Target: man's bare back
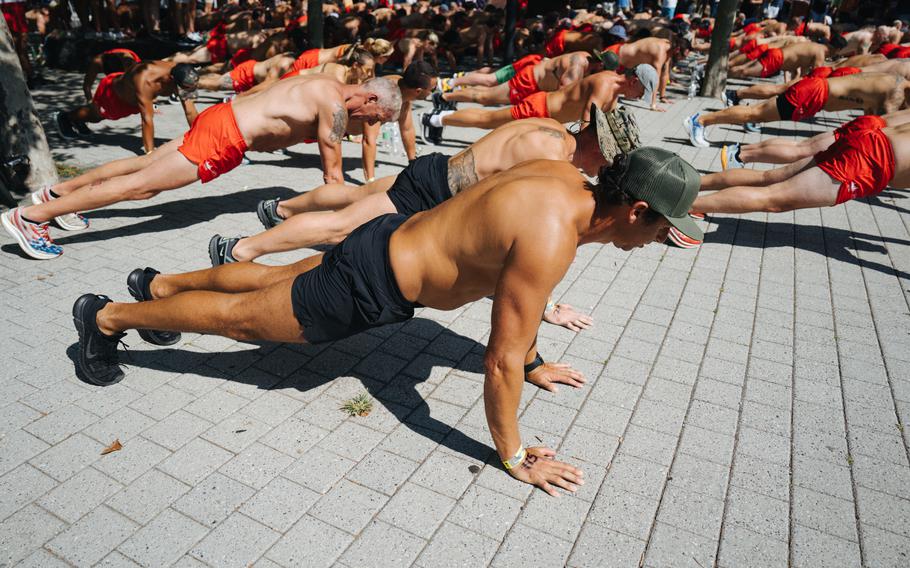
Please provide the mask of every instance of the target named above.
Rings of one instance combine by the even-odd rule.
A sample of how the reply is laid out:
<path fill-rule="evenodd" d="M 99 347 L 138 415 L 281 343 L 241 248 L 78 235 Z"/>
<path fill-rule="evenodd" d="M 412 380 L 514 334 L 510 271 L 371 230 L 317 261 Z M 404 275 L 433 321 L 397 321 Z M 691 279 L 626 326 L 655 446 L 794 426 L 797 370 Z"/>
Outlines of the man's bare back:
<path fill-rule="evenodd" d="M 828 79 L 829 91 L 828 101 L 825 105 L 825 110 L 835 111 L 861 108 L 865 113 L 879 115 L 899 110 L 906 106 L 906 92 L 908 85 L 907 80 L 898 75 L 887 73 L 865 73 Z"/>
<path fill-rule="evenodd" d="M 567 162 L 534 161 L 491 176 L 432 210 L 414 215 L 392 235 L 389 252 L 391 266 L 405 298 L 436 309 L 448 310 L 495 293 L 508 255 L 541 255 L 541 270 L 553 274 L 557 283 L 573 259 L 578 245 L 578 227 L 590 222 L 595 206 L 593 193 L 586 189 L 585 178 Z M 547 290 L 540 299 L 542 305 L 546 303 Z"/>
<path fill-rule="evenodd" d="M 342 83 L 336 79 L 321 75 L 312 76 L 294 77 L 278 82 L 267 90 L 237 99 L 233 104 L 238 127 L 250 149 L 261 151 L 272 151 L 290 146 L 308 139 L 319 138 L 320 124 L 330 121 L 329 132 L 335 142 L 340 142 L 348 122 L 342 92 Z"/>
<path fill-rule="evenodd" d="M 545 59 L 534 66 L 534 77 L 541 91 L 553 91 L 561 87 L 584 77 L 590 63 L 589 55 L 585 52 L 571 52 L 549 59 Z"/>

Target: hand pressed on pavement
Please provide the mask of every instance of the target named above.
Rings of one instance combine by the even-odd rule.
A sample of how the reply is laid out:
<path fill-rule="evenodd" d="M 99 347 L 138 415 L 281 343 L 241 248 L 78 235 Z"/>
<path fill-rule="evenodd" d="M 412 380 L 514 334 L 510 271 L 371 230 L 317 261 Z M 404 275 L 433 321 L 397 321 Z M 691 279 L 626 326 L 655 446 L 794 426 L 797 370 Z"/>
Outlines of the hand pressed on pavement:
<path fill-rule="evenodd" d="M 527 381 L 541 388 L 550 392 L 559 392 L 556 383 L 566 384 L 575 388 L 580 388 L 586 381 L 584 375 L 580 372 L 572 368 L 569 364 L 561 363 L 544 363 L 526 375 Z"/>
<path fill-rule="evenodd" d="M 577 332 L 588 328 L 592 326 L 594 322 L 592 318 L 575 310 L 571 305 L 565 304 L 556 304 L 552 309 L 544 312 L 544 320 L 549 323 L 562 326 Z"/>
<path fill-rule="evenodd" d="M 519 466 L 509 470 L 510 474 L 517 479 L 541 488 L 553 497 L 560 497 L 555 487 L 559 487 L 565 490 L 574 493 L 580 485 L 584 484 L 584 474 L 582 470 L 568 464 L 554 460 L 556 452 L 549 448 L 540 446 L 527 448 L 527 454 L 524 461 Z"/>

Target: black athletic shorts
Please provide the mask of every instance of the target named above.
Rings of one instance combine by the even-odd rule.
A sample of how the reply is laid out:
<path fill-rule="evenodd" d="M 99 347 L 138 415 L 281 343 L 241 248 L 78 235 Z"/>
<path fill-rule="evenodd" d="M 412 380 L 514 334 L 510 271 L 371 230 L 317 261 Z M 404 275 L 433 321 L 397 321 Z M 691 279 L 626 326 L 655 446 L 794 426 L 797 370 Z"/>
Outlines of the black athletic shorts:
<path fill-rule="evenodd" d="M 341 339 L 380 325 L 404 321 L 413 317 L 415 304 L 407 301 L 400 292 L 389 261 L 389 241 L 392 234 L 408 217 L 402 215 L 388 214 L 369 221 L 352 232 L 348 237 L 325 254 L 319 266 L 298 276 L 293 283 L 291 300 L 294 314 L 303 329 L 303 335 L 309 343 L 319 343 Z"/>
<path fill-rule="evenodd" d="M 409 216 L 421 211 L 426 211 L 438 205 L 452 196 L 448 183 L 448 161 L 450 156 L 438 153 L 432 153 L 417 158 L 401 171 L 387 193 L 398 213 Z"/>
<path fill-rule="evenodd" d="M 783 120 L 792 120 L 793 114 L 796 109 L 791 102 L 787 99 L 785 95 L 781 94 L 776 97 L 776 106 L 782 121 Z"/>

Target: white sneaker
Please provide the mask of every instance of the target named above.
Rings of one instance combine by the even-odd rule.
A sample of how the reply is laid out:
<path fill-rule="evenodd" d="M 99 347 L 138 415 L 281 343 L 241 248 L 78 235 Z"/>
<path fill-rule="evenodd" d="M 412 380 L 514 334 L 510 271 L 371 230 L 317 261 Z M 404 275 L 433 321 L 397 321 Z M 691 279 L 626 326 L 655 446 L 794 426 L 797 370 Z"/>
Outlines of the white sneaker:
<path fill-rule="evenodd" d="M 684 119 L 684 125 L 692 145 L 696 147 L 706 148 L 710 146 L 704 136 L 705 127 L 698 122 L 699 112 Z"/>
<path fill-rule="evenodd" d="M 89 222 L 87 218 L 76 213 L 71 213 L 55 217 L 55 223 L 62 229 L 68 231 L 80 231 L 88 228 Z M 36 191 L 31 194 L 31 200 L 33 204 L 38 205 L 55 199 L 50 193 L 50 187 L 46 186 L 40 190 Z"/>

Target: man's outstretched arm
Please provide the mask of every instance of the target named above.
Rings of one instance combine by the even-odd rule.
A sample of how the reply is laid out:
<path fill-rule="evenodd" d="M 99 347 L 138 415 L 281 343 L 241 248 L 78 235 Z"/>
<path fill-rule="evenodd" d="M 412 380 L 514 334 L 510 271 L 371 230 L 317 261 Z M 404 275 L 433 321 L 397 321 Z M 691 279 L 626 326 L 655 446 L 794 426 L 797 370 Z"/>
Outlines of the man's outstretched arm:
<path fill-rule="evenodd" d="M 318 145 L 323 165 L 324 183 L 343 183 L 341 143 L 347 127 L 348 114 L 339 101 L 331 105 L 331 110 L 321 111 L 319 115 L 318 136 Z"/>
<path fill-rule="evenodd" d="M 541 315 L 545 307 L 548 295 L 565 273 L 574 256 L 575 242 L 557 234 L 516 240 L 508 257 L 496 290 L 492 315 L 492 330 L 484 361 L 486 370 L 484 398 L 487 421 L 499 456 L 511 474 L 518 479 L 538 486 L 552 495 L 558 495 L 554 485 L 573 492 L 582 481 L 582 472 L 573 466 L 552 460 L 556 452 L 542 447 L 523 449 L 518 425 L 517 412 L 525 377 L 524 368 L 534 342 Z"/>

